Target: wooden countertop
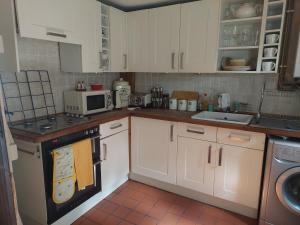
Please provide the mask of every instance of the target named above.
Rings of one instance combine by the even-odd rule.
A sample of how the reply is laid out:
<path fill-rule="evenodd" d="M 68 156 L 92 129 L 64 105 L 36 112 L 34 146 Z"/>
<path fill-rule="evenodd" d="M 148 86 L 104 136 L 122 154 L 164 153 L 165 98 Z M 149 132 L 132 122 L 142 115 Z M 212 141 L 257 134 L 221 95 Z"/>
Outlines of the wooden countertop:
<path fill-rule="evenodd" d="M 264 133 L 268 135 L 284 136 L 291 137 L 300 138 L 300 131 L 284 130 L 278 129 L 274 129 L 259 127 L 255 127 L 247 125 L 229 124 L 218 122 L 209 121 L 192 119 L 191 116 L 195 114 L 195 112 L 183 112 L 170 110 L 156 109 L 143 109 L 131 111 L 124 109 L 122 110 L 116 110 L 98 114 L 90 116 L 88 121 L 86 123 L 77 125 L 55 132 L 44 135 L 40 135 L 26 132 L 14 129 L 11 129 L 14 138 L 36 143 L 41 142 L 48 140 L 54 139 L 63 135 L 67 135 L 76 132 L 111 121 L 119 119 L 130 116 L 149 118 L 155 119 L 166 120 L 176 122 L 180 122 L 196 124 L 210 126 L 215 126 L 224 128 L 235 129 Z"/>

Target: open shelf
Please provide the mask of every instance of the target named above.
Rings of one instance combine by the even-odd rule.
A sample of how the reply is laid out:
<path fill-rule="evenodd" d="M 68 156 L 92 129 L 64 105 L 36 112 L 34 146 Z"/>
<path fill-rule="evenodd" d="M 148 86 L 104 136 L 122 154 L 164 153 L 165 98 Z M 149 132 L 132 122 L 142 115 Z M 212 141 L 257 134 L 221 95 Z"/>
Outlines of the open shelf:
<path fill-rule="evenodd" d="M 244 50 L 253 49 L 257 49 L 260 47 L 258 46 L 241 46 L 237 47 L 220 47 L 219 50 Z"/>
<path fill-rule="evenodd" d="M 244 18 L 230 19 L 226 19 L 221 21 L 221 23 L 225 24 L 226 23 L 235 23 L 250 22 L 259 21 L 263 18 L 261 17 L 251 17 L 249 18 Z"/>

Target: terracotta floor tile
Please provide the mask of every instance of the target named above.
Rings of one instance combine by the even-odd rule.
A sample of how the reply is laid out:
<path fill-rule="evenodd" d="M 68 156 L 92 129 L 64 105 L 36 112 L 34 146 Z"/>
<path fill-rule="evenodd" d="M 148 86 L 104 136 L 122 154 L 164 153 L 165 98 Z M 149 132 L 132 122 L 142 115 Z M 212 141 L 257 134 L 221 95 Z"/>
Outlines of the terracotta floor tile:
<path fill-rule="evenodd" d="M 124 204 L 122 203 L 127 199 L 122 196 L 118 194 L 116 195 L 110 199 L 108 200 L 116 204 L 120 205 Z"/>
<path fill-rule="evenodd" d="M 96 223 L 88 219 L 83 220 L 80 224 L 81 225 L 99 225 L 99 223 Z"/>
<path fill-rule="evenodd" d="M 197 223 L 187 219 L 183 217 L 180 217 L 179 221 L 178 221 L 177 225 L 196 225 Z"/>
<path fill-rule="evenodd" d="M 149 212 L 148 215 L 156 219 L 160 220 L 164 217 L 168 210 L 169 209 L 167 209 L 163 207 L 158 207 L 154 206 Z"/>
<path fill-rule="evenodd" d="M 135 209 L 135 211 L 137 211 L 141 213 L 146 215 L 147 214 L 149 213 L 152 208 L 153 208 L 154 204 L 150 203 L 145 203 L 141 202 L 140 205 L 139 203 Z"/>
<path fill-rule="evenodd" d="M 170 213 L 180 216 L 184 213 L 185 209 L 185 207 L 177 204 L 172 204 L 168 211 Z"/>
<path fill-rule="evenodd" d="M 147 216 L 145 216 L 141 224 L 142 225 L 157 225 L 159 222 L 157 219 Z"/>
<path fill-rule="evenodd" d="M 139 202 L 133 199 L 128 198 L 124 200 L 122 204 L 124 206 L 131 209 L 135 209 L 137 206 Z"/>
<path fill-rule="evenodd" d="M 211 215 L 210 215 L 203 213 L 199 216 L 198 221 L 198 223 L 202 225 L 215 225 L 215 224 L 218 220 L 217 218 Z"/>
<path fill-rule="evenodd" d="M 121 223 L 119 222 L 123 221 L 119 218 L 115 216 L 111 215 L 109 215 L 102 223 L 101 221 L 101 225 L 117 225 Z"/>
<path fill-rule="evenodd" d="M 126 221 L 122 221 L 119 225 L 134 225 L 134 224 Z"/>
<path fill-rule="evenodd" d="M 141 201 L 145 198 L 145 194 L 139 191 L 134 191 L 136 192 L 132 193 L 130 197 L 135 200 L 140 201 Z"/>
<path fill-rule="evenodd" d="M 79 218 L 73 223 L 71 224 L 74 225 L 80 225 L 80 223 L 82 223 L 84 219 L 85 221 L 85 218 L 83 216 Z"/>
<path fill-rule="evenodd" d="M 135 211 L 131 211 L 133 212 L 130 212 L 126 218 L 126 220 L 130 222 L 138 225 L 141 224 L 141 223 L 143 220 L 145 216 L 145 215 Z"/>
<path fill-rule="evenodd" d="M 180 217 L 173 214 L 168 213 L 168 214 L 165 215 L 160 222 L 159 225 L 176 225 L 179 220 Z"/>
<path fill-rule="evenodd" d="M 123 219 L 127 217 L 127 216 L 131 211 L 132 210 L 123 206 L 119 206 L 112 214 L 118 217 Z"/>
<path fill-rule="evenodd" d="M 118 208 L 118 205 L 117 204 L 107 200 L 105 200 L 101 201 L 98 205 L 97 203 L 96 208 L 106 212 L 108 213 L 112 213 L 114 211 Z"/>
<path fill-rule="evenodd" d="M 93 208 L 93 209 L 87 212 L 84 216 L 90 220 L 94 221 L 92 222 L 100 223 L 102 222 L 107 218 L 108 214 L 106 212 L 99 210 L 95 208 Z"/>

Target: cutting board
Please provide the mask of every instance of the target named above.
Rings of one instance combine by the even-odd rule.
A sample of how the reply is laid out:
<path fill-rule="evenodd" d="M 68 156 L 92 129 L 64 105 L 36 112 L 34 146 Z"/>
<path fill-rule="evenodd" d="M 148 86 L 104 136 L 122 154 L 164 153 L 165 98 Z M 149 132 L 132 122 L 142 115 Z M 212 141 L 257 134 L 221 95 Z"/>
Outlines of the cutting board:
<path fill-rule="evenodd" d="M 188 91 L 173 91 L 172 95 L 170 96 L 173 98 L 175 98 L 179 100 L 198 100 L 199 97 L 199 93 L 198 92 Z"/>

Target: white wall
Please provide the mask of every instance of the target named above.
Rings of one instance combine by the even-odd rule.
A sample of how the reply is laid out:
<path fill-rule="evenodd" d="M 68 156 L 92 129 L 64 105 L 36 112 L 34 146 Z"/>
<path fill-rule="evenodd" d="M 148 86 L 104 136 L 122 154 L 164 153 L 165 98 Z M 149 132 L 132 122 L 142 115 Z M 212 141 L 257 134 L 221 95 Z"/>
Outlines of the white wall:
<path fill-rule="evenodd" d="M 145 92 L 149 91 L 154 86 L 162 86 L 167 92 L 171 94 L 173 90 L 186 90 L 197 91 L 201 93 L 207 93 L 210 95 L 215 95 L 226 92 L 226 93 L 230 93 L 232 101 L 238 101 L 248 103 L 248 106 L 242 109 L 253 112 L 256 112 L 258 107 L 263 80 L 266 79 L 267 83 L 266 88 L 265 97 L 262 110 L 266 113 L 277 114 L 281 114 L 295 116 L 300 116 L 300 92 L 283 92 L 277 91 L 277 75 L 260 75 L 262 74 L 255 75 L 251 74 L 247 75 L 243 74 L 205 74 L 201 75 L 195 74 L 162 74 L 138 73 L 136 76 L 136 91 Z"/>

